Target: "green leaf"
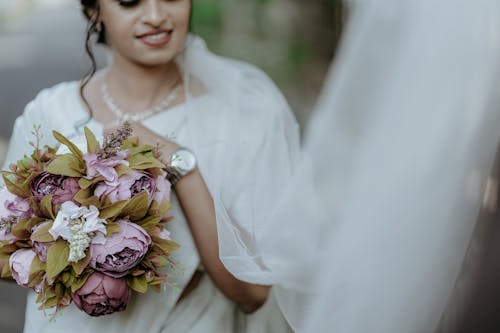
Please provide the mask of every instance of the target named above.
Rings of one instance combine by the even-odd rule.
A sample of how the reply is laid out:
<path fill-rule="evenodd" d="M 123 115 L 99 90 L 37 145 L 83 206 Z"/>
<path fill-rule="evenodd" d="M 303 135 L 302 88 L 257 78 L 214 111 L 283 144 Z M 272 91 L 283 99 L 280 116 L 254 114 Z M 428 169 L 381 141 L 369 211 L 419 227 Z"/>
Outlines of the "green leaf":
<path fill-rule="evenodd" d="M 46 243 L 54 241 L 53 236 L 49 233 L 49 229 L 52 227 L 53 223 L 52 221 L 52 223 L 48 223 L 39 228 L 39 229 L 30 236 L 31 240 L 39 242 Z"/>
<path fill-rule="evenodd" d="M 129 147 L 130 155 L 134 155 L 142 153 L 149 152 L 153 151 L 154 147 L 150 145 L 141 145 L 141 146 L 130 148 Z"/>
<path fill-rule="evenodd" d="M 166 166 L 158 160 L 152 156 L 147 156 L 143 154 L 137 154 L 129 157 L 127 160 L 129 163 L 130 168 L 138 170 L 142 170 L 149 169 L 158 168 L 162 169 Z"/>
<path fill-rule="evenodd" d="M 52 308 L 56 306 L 58 302 L 58 300 L 57 295 L 46 300 L 43 304 L 41 308 L 42 309 L 47 309 Z"/>
<path fill-rule="evenodd" d="M 161 202 L 161 204 L 159 203 L 155 200 L 153 200 L 148 212 L 149 215 L 159 215 L 163 217 L 169 210 L 171 207 L 171 203 L 166 199 Z"/>
<path fill-rule="evenodd" d="M 169 211 L 172 206 L 170 202 L 166 199 L 160 204 L 159 209 L 159 215 L 163 216 Z"/>
<path fill-rule="evenodd" d="M 142 294 L 146 293 L 148 288 L 148 284 L 145 275 L 140 275 L 142 276 L 127 278 L 127 285 L 133 290 L 137 292 Z"/>
<path fill-rule="evenodd" d="M 22 198 L 26 198 L 30 195 L 25 190 L 12 181 L 7 177 L 7 174 L 11 174 L 6 172 L 2 172 L 2 176 L 5 184 L 9 192 Z"/>
<path fill-rule="evenodd" d="M 122 211 L 121 216 L 129 216 L 130 221 L 135 221 L 144 218 L 148 210 L 149 206 L 149 196 L 147 191 L 140 191 L 142 192 L 132 198 L 124 208 Z"/>
<path fill-rule="evenodd" d="M 1 270 L 0 277 L 3 278 L 8 278 L 12 277 L 12 275 L 10 270 L 9 259 L 10 257 L 11 256 L 2 254 L 1 256 L 0 254 L 0 266 Z"/>
<path fill-rule="evenodd" d="M 113 203 L 110 205 L 104 207 L 100 210 L 100 214 L 99 217 L 103 219 L 113 219 L 115 218 L 122 213 L 122 210 L 128 205 L 128 201 L 124 200 L 125 201 L 120 201 Z"/>
<path fill-rule="evenodd" d="M 85 257 L 76 263 L 71 263 L 72 267 L 74 270 L 76 275 L 78 276 L 82 274 L 85 269 L 86 268 L 87 268 L 90 262 L 91 257 L 90 255 L 90 251 L 91 250 L 87 249 Z"/>
<path fill-rule="evenodd" d="M 89 127 L 85 127 L 84 129 L 87 145 L 87 149 L 89 153 L 94 153 L 98 150 L 100 149 L 99 144 L 95 136 L 90 129 L 87 128 Z"/>
<path fill-rule="evenodd" d="M 12 229 L 12 234 L 21 240 L 27 240 L 29 239 L 31 235 L 31 231 L 33 227 L 34 226 L 45 220 L 45 219 L 37 217 L 31 217 L 33 218 L 28 218 L 22 219 L 15 224 Z"/>
<path fill-rule="evenodd" d="M 120 148 L 124 150 L 126 149 L 130 149 L 138 146 L 138 137 L 133 137 L 129 138 L 123 142 L 121 147 Z"/>
<path fill-rule="evenodd" d="M 83 286 L 91 275 L 95 272 L 94 271 L 90 269 L 86 270 L 80 276 L 76 277 L 72 285 L 71 286 L 71 292 L 73 293 L 75 292 Z"/>
<path fill-rule="evenodd" d="M 120 230 L 120 226 L 118 223 L 108 222 L 106 226 L 106 236 L 109 237 L 113 235 L 114 234 L 118 233 Z"/>
<path fill-rule="evenodd" d="M 133 170 L 129 167 L 125 165 L 121 164 L 116 167 L 116 171 L 119 177 L 125 174 L 130 174 Z"/>
<path fill-rule="evenodd" d="M 104 181 L 105 179 L 105 178 L 100 176 L 93 179 L 89 180 L 85 178 L 81 178 L 78 183 L 81 189 L 85 189 L 89 188 L 93 185 L 101 181 Z"/>
<path fill-rule="evenodd" d="M 9 255 L 16 251 L 19 248 L 14 244 L 9 244 L 9 242 L 0 242 L 0 254 L 4 254 Z"/>
<path fill-rule="evenodd" d="M 161 238 L 153 236 L 152 239 L 155 246 L 156 247 L 162 251 L 163 253 L 167 255 L 181 247 L 180 246 L 179 244 L 173 241 L 161 239 Z"/>
<path fill-rule="evenodd" d="M 28 168 L 30 164 L 34 164 L 36 163 L 34 159 L 30 158 L 25 155 L 23 159 L 16 162 L 17 166 L 17 171 L 15 171 L 19 174 L 25 172 Z"/>
<path fill-rule="evenodd" d="M 79 203 L 83 206 L 94 206 L 98 208 L 100 207 L 100 203 L 98 198 L 97 197 L 93 195 L 93 193 L 90 188 L 86 188 L 79 191 L 78 191 L 76 195 L 74 196 L 73 200 Z"/>
<path fill-rule="evenodd" d="M 64 154 L 66 155 L 61 155 L 54 159 L 47 167 L 46 171 L 52 174 L 65 176 L 72 177 L 82 177 L 83 175 L 84 167 L 79 159 L 73 155 L 69 154 Z"/>
<path fill-rule="evenodd" d="M 48 195 L 44 197 L 40 203 L 40 208 L 42 212 L 43 215 L 47 218 L 54 219 L 55 217 L 53 210 L 52 204 L 52 200 L 53 196 L 52 195 Z"/>
<path fill-rule="evenodd" d="M 75 156 L 79 159 L 83 159 L 83 154 L 79 148 L 64 136 L 60 133 L 56 131 L 53 131 L 53 134 L 54 138 L 62 144 L 68 147 L 68 148 L 72 153 Z"/>
<path fill-rule="evenodd" d="M 154 215 L 152 216 L 147 216 L 143 219 L 141 220 L 135 221 L 135 223 L 143 227 L 147 226 L 145 225 L 150 225 L 154 226 L 158 224 L 162 221 L 162 217 L 158 215 Z"/>
<path fill-rule="evenodd" d="M 74 283 L 75 278 L 73 274 L 67 270 L 60 274 L 59 278 L 60 280 L 64 285 L 69 287 L 70 286 Z"/>
<path fill-rule="evenodd" d="M 45 263 L 43 263 L 38 256 L 35 256 L 30 266 L 30 268 L 29 275 L 34 274 L 39 272 L 45 270 Z"/>
<path fill-rule="evenodd" d="M 42 262 L 38 256 L 35 256 L 32 262 L 30 267 L 29 278 L 29 283 L 28 287 L 34 287 L 40 283 L 42 281 L 45 274 L 45 263 Z"/>
<path fill-rule="evenodd" d="M 68 260 L 69 256 L 69 245 L 66 241 L 62 239 L 58 239 L 48 250 L 46 266 L 47 270 L 47 276 L 50 280 L 54 278 L 66 268 L 69 264 Z"/>
<path fill-rule="evenodd" d="M 144 229 L 149 232 L 150 232 L 152 228 L 153 228 L 157 225 L 162 221 L 162 217 L 160 216 L 149 216 L 144 219 L 136 222 L 139 225 Z"/>

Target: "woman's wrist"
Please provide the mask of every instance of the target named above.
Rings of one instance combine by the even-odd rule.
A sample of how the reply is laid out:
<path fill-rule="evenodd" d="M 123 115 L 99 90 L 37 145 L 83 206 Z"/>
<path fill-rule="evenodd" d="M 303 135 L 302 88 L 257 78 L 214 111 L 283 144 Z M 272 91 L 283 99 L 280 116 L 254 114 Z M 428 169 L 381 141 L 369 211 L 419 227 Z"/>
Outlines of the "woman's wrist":
<path fill-rule="evenodd" d="M 194 153 L 187 149 L 177 145 L 176 150 L 172 152 L 170 156 L 170 160 L 166 163 L 167 178 L 173 187 L 182 179 L 188 176 L 194 172 L 197 168 L 197 161 Z"/>

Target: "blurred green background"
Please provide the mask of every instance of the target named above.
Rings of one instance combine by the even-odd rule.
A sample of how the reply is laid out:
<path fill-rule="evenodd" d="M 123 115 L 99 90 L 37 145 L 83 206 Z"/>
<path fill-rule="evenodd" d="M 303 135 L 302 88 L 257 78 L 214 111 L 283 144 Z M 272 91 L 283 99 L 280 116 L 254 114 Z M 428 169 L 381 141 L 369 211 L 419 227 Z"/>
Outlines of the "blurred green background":
<path fill-rule="evenodd" d="M 192 28 L 194 32 L 204 37 L 213 51 L 253 63 L 264 69 L 276 82 L 284 92 L 301 124 L 305 123 L 319 91 L 325 74 L 332 59 L 341 34 L 345 16 L 345 5 L 339 0 L 193 0 L 193 17 Z"/>

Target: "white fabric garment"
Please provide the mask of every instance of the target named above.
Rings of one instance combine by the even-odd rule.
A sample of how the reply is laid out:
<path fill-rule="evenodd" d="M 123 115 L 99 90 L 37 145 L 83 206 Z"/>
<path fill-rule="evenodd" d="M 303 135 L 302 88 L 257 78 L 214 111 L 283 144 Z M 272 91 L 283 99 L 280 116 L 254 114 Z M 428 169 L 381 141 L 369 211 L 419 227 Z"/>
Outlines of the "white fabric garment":
<path fill-rule="evenodd" d="M 436 329 L 459 274 L 473 232 L 500 135 L 499 86 L 500 76 L 500 2 L 487 0 L 472 1 L 458 0 L 361 0 L 352 2 L 351 15 L 340 50 L 307 133 L 302 160 L 265 233 L 270 236 L 259 240 L 266 264 L 282 268 L 281 284 L 288 286 L 287 300 L 281 304 L 299 332 L 385 333 L 432 332 Z M 300 285 L 310 299 L 294 298 L 291 289 L 298 291 Z M 273 249 L 281 247 L 287 249 L 273 254 Z M 286 224 L 285 232 L 277 233 Z"/>
<path fill-rule="evenodd" d="M 190 35 L 185 51 L 178 60 L 182 67 L 188 96 L 186 103 L 145 120 L 143 124 L 160 135 L 173 135 L 180 144 L 194 151 L 198 160 L 200 170 L 216 203 L 219 243 L 222 253 L 250 248 L 247 244 L 253 245 L 255 232 L 266 222 L 258 217 L 269 213 L 273 203 L 261 201 L 270 199 L 290 175 L 295 154 L 298 149 L 298 132 L 296 123 L 281 95 L 271 81 L 260 71 L 249 65 L 213 55 L 199 38 Z M 30 294 L 27 308 L 25 333 L 65 332 L 72 327 L 78 327 L 78 332 L 170 332 L 170 327 L 196 326 L 204 332 L 289 332 L 288 327 L 271 295 L 271 302 L 251 316 L 244 316 L 205 277 L 205 281 L 184 300 L 175 307 L 179 293 L 169 291 L 159 294 L 152 292 L 133 299 L 126 312 L 100 318 L 91 318 L 73 306 L 66 309 L 52 322 L 40 312 L 34 302 L 34 295 Z M 41 125 L 45 143 L 55 145 L 51 131 L 56 130 L 67 136 L 75 136 L 75 124 L 85 124 L 96 133 L 102 133 L 103 125 L 94 120 L 85 121 L 86 113 L 78 94 L 78 82 L 69 82 L 42 91 L 27 107 L 22 116 L 17 119 L 10 144 L 6 165 L 20 158 L 30 150 L 28 137 L 33 125 Z M 173 239 L 182 245 L 173 255 L 185 272 L 174 277 L 181 291 L 200 263 L 187 223 L 174 196 L 173 201 L 174 221 L 169 224 Z M 268 164 L 268 155 L 277 159 L 275 164 Z M 207 295 L 212 295 L 213 304 L 207 304 Z M 169 315 L 180 314 L 179 321 Z M 195 321 L 190 313 L 199 315 Z"/>

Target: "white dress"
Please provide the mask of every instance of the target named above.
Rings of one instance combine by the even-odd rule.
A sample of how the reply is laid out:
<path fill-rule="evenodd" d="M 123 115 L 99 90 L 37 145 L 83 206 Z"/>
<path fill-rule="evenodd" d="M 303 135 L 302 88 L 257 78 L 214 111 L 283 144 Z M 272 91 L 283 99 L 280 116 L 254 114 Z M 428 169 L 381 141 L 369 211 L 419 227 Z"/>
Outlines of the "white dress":
<path fill-rule="evenodd" d="M 265 306 L 252 315 L 245 315 L 215 287 L 206 273 L 197 288 L 176 305 L 178 297 L 200 264 L 200 260 L 184 216 L 174 195 L 172 199 L 174 220 L 169 225 L 174 240 L 181 244 L 181 248 L 174 253 L 174 258 L 183 270 L 173 277 L 180 290 L 176 291 L 169 289 L 163 293 L 149 292 L 139 297 L 134 296 L 125 312 L 98 318 L 90 317 L 72 305 L 65 309 L 52 321 L 39 310 L 34 292 L 30 292 L 28 297 L 24 333 L 62 333 L 73 329 L 83 333 L 105 332 L 109 333 L 156 332 L 260 332 L 289 332 L 289 328 L 281 313 L 272 293 Z M 221 118 L 230 111 L 224 100 L 213 95 L 205 94 L 186 103 L 143 121 L 145 126 L 163 136 L 173 136 L 178 143 L 195 151 L 199 162 L 199 167 L 210 188 L 214 188 L 215 171 L 230 158 L 236 160 L 257 159 L 257 156 L 248 156 L 260 151 L 261 147 L 253 144 L 274 141 L 271 135 L 284 136 L 274 128 L 287 128 L 282 124 L 276 127 L 283 120 L 273 106 L 261 108 L 262 102 L 255 98 L 255 112 L 249 116 L 250 121 L 241 121 L 220 127 L 227 121 Z M 55 144 L 50 131 L 56 130 L 68 136 L 76 135 L 74 125 L 87 115 L 78 96 L 78 82 L 68 82 L 43 91 L 26 107 L 24 113 L 16 121 L 6 161 L 10 163 L 22 157 L 30 148 L 28 144 L 30 131 L 34 125 L 41 125 L 45 144 Z M 257 139 L 245 140 L 245 152 L 223 150 L 227 160 L 219 158 L 221 149 L 229 139 L 239 140 L 224 128 L 237 129 L 243 136 L 246 131 Z M 296 136 L 288 146 L 265 145 L 264 150 L 277 149 L 291 161 L 298 141 Z M 225 198 L 225 206 L 231 214 L 238 214 L 238 204 L 233 204 L 230 198 Z M 103 125 L 92 119 L 87 125 L 95 133 L 102 133 Z M 193 143 L 189 128 L 194 129 L 203 139 L 202 143 Z M 290 174 L 285 170 L 278 170 L 276 174 L 262 175 L 258 177 L 285 177 Z M 273 122 L 268 122 L 268 114 L 264 117 L 266 110 L 271 110 Z M 188 117 L 193 117 L 198 125 L 189 124 Z M 248 177 L 241 169 L 241 178 Z M 293 122 L 293 132 L 298 133 Z M 246 154 L 241 159 L 237 154 Z"/>

